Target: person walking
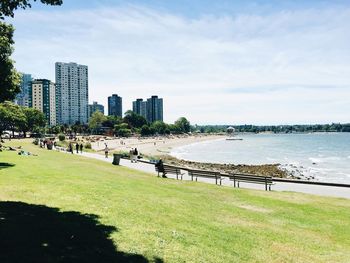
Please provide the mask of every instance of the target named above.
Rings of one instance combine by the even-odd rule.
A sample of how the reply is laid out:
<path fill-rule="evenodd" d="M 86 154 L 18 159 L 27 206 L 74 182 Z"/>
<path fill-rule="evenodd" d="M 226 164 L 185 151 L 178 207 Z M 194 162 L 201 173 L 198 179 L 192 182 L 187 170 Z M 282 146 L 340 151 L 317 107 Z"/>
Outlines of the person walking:
<path fill-rule="evenodd" d="M 133 154 L 134 162 L 137 163 L 138 153 L 137 147 L 136 149 L 135 147 Z"/>
<path fill-rule="evenodd" d="M 104 148 L 105 154 L 105 158 L 108 158 L 108 154 L 109 150 L 107 146 L 107 144 L 105 144 L 105 150 Z"/>
<path fill-rule="evenodd" d="M 80 152 L 82 155 L 83 147 L 83 143 L 81 143 L 80 146 Z"/>
<path fill-rule="evenodd" d="M 69 143 L 68 151 L 72 153 L 70 154 L 73 154 L 73 150 L 74 152 L 72 142 Z"/>
<path fill-rule="evenodd" d="M 75 146 L 76 150 L 77 155 L 79 152 L 79 144 L 77 142 Z"/>
<path fill-rule="evenodd" d="M 130 159 L 131 163 L 133 163 L 134 159 L 134 149 L 132 149 L 129 151 Z"/>

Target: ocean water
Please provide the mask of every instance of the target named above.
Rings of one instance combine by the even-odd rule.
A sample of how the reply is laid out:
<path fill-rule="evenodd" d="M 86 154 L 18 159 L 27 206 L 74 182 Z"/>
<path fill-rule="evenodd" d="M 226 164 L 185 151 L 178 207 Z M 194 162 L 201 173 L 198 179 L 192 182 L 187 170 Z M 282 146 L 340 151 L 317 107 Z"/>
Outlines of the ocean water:
<path fill-rule="evenodd" d="M 237 138 L 241 138 L 244 140 L 227 140 L 223 139 L 212 141 L 201 142 L 176 148 L 172 150 L 171 155 L 181 159 L 203 162 L 239 164 L 280 164 L 282 168 L 288 170 L 296 175 L 300 174 L 306 177 L 325 182 L 350 183 L 350 133 L 314 133 L 310 134 L 265 134 L 243 135 L 236 135 Z"/>

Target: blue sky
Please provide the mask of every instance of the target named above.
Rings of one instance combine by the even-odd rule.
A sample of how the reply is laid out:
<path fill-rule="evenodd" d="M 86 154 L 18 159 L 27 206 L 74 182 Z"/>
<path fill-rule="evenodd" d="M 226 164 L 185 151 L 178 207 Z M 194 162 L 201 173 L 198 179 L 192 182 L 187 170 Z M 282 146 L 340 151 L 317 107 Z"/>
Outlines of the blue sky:
<path fill-rule="evenodd" d="M 54 79 L 54 62 L 59 61 L 68 62 L 72 61 L 89 66 L 90 101 L 96 101 L 106 105 L 108 94 L 117 93 L 123 97 L 124 111 L 130 109 L 132 100 L 156 94 L 164 98 L 164 111 L 165 121 L 172 122 L 181 116 L 187 116 L 192 123 L 205 124 L 277 124 L 350 122 L 350 26 L 350 1 L 212 1 L 204 0 L 154 1 L 82 0 L 65 0 L 62 7 L 46 7 L 35 3 L 32 10 L 18 11 L 12 22 L 16 28 L 14 57 L 18 70 L 32 74 L 36 77 Z"/>

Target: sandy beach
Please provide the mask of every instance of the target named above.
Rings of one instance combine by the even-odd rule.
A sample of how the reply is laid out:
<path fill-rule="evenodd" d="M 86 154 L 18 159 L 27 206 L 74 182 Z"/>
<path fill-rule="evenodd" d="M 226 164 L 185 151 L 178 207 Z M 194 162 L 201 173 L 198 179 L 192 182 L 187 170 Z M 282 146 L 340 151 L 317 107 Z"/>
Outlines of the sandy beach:
<path fill-rule="evenodd" d="M 166 155 L 170 153 L 171 149 L 182 146 L 190 144 L 204 141 L 221 139 L 227 137 L 223 135 L 185 135 L 177 136 L 165 136 L 145 138 L 140 138 L 134 137 L 122 139 L 117 138 L 117 139 L 106 138 L 92 143 L 92 149 L 98 151 L 103 151 L 105 147 L 105 143 L 110 151 L 122 151 L 129 152 L 133 148 L 137 148 L 140 154 L 145 155 L 151 156 L 155 156 Z"/>

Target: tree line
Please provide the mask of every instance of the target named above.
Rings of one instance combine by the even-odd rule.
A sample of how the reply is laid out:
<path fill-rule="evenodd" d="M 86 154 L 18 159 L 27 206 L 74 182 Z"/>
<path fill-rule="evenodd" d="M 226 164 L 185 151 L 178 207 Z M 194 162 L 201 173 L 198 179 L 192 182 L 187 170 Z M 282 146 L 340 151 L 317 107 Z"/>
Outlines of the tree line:
<path fill-rule="evenodd" d="M 221 133 L 226 132 L 228 126 L 232 126 L 231 127 L 235 128 L 235 132 L 239 132 L 260 133 L 264 132 L 279 133 L 298 133 L 321 132 L 350 132 L 350 123 L 345 124 L 335 123 L 330 124 L 320 124 L 298 125 L 263 125 L 259 126 L 255 125 L 205 125 L 195 126 L 195 130 L 202 133 Z"/>
<path fill-rule="evenodd" d="M 161 135 L 187 133 L 191 132 L 191 126 L 189 121 L 184 117 L 179 118 L 174 124 L 168 124 L 161 121 L 157 121 L 150 123 L 142 116 L 139 115 L 132 111 L 126 111 L 124 118 L 113 116 L 106 116 L 97 110 L 96 112 L 94 112 L 89 120 L 89 127 L 91 130 L 91 132 L 98 133 L 102 133 L 107 130 L 112 131 L 115 136 L 122 137 L 127 137 L 133 134 L 137 134 L 143 136 L 149 136 L 157 134 Z"/>

